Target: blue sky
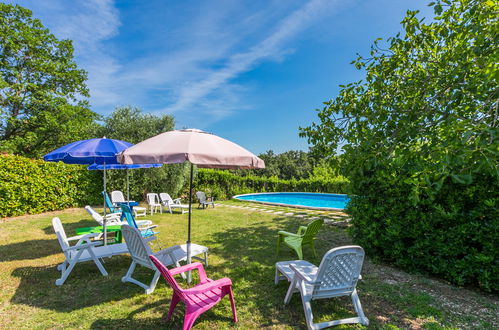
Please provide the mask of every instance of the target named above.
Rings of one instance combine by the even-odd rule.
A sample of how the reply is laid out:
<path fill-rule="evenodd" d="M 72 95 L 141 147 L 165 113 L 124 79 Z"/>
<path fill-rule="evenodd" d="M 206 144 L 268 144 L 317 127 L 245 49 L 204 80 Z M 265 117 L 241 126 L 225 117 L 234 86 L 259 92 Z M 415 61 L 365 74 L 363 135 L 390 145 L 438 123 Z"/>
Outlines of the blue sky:
<path fill-rule="evenodd" d="M 145 1 L 71 0 L 25 1 L 10 1 L 31 9 L 36 17 L 59 38 L 68 38 L 74 41 L 76 61 L 80 67 L 88 71 L 92 110 L 104 115 L 109 114 L 116 106 L 133 105 L 153 114 L 174 114 L 178 128 L 192 127 L 211 132 L 240 144 L 254 153 L 269 151 L 308 150 L 307 140 L 298 137 L 298 127 L 310 125 L 317 118 L 315 109 L 322 108 L 322 102 L 335 97 L 339 89 L 338 85 L 362 79 L 363 74 L 349 64 L 359 53 L 367 56 L 373 40 L 379 37 L 386 38 L 394 35 L 401 30 L 400 22 L 408 9 L 421 11 L 420 16 L 430 18 L 433 14 L 426 1 L 402 0 L 322 0 L 300 1 L 295 0 L 205 1 L 184 0 L 180 1 L 151 0 Z"/>

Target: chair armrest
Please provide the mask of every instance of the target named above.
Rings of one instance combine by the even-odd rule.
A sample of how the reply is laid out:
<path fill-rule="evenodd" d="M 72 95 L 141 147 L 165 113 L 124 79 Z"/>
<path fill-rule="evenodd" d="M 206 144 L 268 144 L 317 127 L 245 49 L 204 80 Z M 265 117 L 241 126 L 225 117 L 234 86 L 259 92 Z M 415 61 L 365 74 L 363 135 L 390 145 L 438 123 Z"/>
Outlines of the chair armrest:
<path fill-rule="evenodd" d="M 172 275 L 176 275 L 192 270 L 196 269 L 198 270 L 201 283 L 202 283 L 206 282 L 207 278 L 203 266 L 200 262 L 196 262 L 189 264 L 169 270 Z"/>
<path fill-rule="evenodd" d="M 142 226 L 147 226 L 152 225 L 152 221 L 150 220 L 135 220 L 136 223 L 138 227 Z M 124 223 L 127 224 L 129 223 Z"/>
<path fill-rule="evenodd" d="M 303 232 L 307 230 L 307 226 L 300 226 L 297 233 L 299 235 L 303 235 Z"/>
<path fill-rule="evenodd" d="M 151 242 L 152 241 L 157 239 L 157 237 L 155 236 L 148 236 L 150 237 L 144 238 L 142 239 L 147 243 Z"/>
<path fill-rule="evenodd" d="M 83 244 L 77 244 L 68 248 L 64 249 L 64 251 L 75 250 L 86 249 L 97 246 L 102 245 L 102 242 L 98 241 L 100 242 L 90 242 Z"/>
<path fill-rule="evenodd" d="M 172 262 L 177 268 L 181 266 L 178 259 L 175 257 L 174 252 L 175 251 L 179 249 L 181 249 L 179 245 L 174 245 L 176 246 L 169 247 L 161 250 L 153 254 L 156 257 L 158 257 L 162 255 L 168 255 L 170 258 Z M 165 264 L 165 266 L 169 266 L 167 265 Z M 181 276 L 184 277 L 184 275 Z"/>
<path fill-rule="evenodd" d="M 303 273 L 299 270 L 292 264 L 290 264 L 289 267 L 293 270 L 295 274 L 294 276 L 297 276 L 309 284 L 318 284 L 322 283 L 320 281 L 316 281 L 310 277 L 306 274 Z"/>
<path fill-rule="evenodd" d="M 184 293 L 189 294 L 199 294 L 204 293 L 212 289 L 219 288 L 225 286 L 229 286 L 233 284 L 229 278 L 223 278 L 214 281 L 210 281 L 196 286 L 190 289 L 188 289 L 184 290 Z"/>
<path fill-rule="evenodd" d="M 67 238 L 68 241 L 79 240 L 88 238 L 92 238 L 101 235 L 101 233 L 88 233 L 90 234 L 85 234 L 71 237 Z"/>
<path fill-rule="evenodd" d="M 177 199 L 173 199 L 174 204 L 181 204 L 181 198 L 175 198 Z"/>
<path fill-rule="evenodd" d="M 278 235 L 286 236 L 301 237 L 301 235 L 293 233 L 292 233 L 285 231 L 278 231 Z"/>
<path fill-rule="evenodd" d="M 108 220 L 116 218 L 120 219 L 119 218 L 121 217 L 121 213 L 116 212 L 114 213 L 110 213 L 106 214 L 106 220 Z"/>
<path fill-rule="evenodd" d="M 157 225 L 150 225 L 152 226 L 142 227 L 138 229 L 141 231 L 143 231 L 150 230 L 157 227 Z"/>

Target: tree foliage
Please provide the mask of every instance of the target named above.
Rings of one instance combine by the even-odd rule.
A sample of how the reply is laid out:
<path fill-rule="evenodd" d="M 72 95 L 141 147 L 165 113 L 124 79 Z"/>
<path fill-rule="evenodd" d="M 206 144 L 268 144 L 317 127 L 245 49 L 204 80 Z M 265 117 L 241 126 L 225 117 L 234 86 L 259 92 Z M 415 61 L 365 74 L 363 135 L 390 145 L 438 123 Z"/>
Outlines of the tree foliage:
<path fill-rule="evenodd" d="M 59 40 L 46 29 L 39 20 L 32 17 L 31 11 L 19 6 L 0 3 L 0 146 L 1 150 L 32 157 L 40 156 L 56 147 L 81 138 L 86 138 L 93 127 L 97 115 L 89 109 L 85 97 L 89 97 L 85 81 L 87 77 L 86 72 L 78 68 L 73 59 L 73 48 L 70 40 Z"/>
<path fill-rule="evenodd" d="M 436 14 L 434 21 L 426 23 L 413 11 L 408 11 L 403 21 L 404 33 L 388 39 L 385 45 L 380 38 L 375 41 L 368 58 L 360 56 L 352 64 L 366 72 L 366 79 L 343 86 L 336 98 L 325 103 L 325 107 L 318 112 L 319 122 L 301 130 L 301 135 L 307 137 L 314 147 L 326 156 L 333 154 L 339 146 L 343 149 L 341 171 L 351 182 L 351 193 L 360 196 L 352 201 L 349 208 L 353 218 L 355 238 L 374 254 L 408 268 L 432 272 L 460 284 L 476 284 L 488 290 L 497 289 L 498 214 L 497 210 L 498 194 L 498 78 L 498 6 L 496 1 L 463 0 L 455 1 L 444 0 L 431 3 Z"/>
<path fill-rule="evenodd" d="M 297 179 L 295 180 L 305 179 L 309 177 L 312 171 L 314 165 L 314 161 L 307 152 L 296 150 L 287 151 L 276 155 L 272 150 L 270 150 L 258 156 L 265 161 L 265 169 L 251 170 L 236 170 L 231 171 L 241 176 L 251 175 L 269 177 L 276 177 L 284 180 Z"/>
<path fill-rule="evenodd" d="M 144 114 L 139 108 L 128 106 L 116 108 L 113 113 L 104 119 L 103 124 L 99 131 L 101 135 L 109 138 L 118 139 L 133 143 L 137 143 L 156 135 L 174 129 L 174 120 L 173 116 L 167 115 L 157 116 L 150 114 Z M 173 197 L 180 193 L 189 175 L 187 164 L 169 164 L 160 168 L 140 169 L 129 170 L 130 190 L 131 197 L 136 200 L 145 200 L 145 195 L 149 192 L 167 192 Z M 109 172 L 109 190 L 121 190 L 125 192 L 126 186 L 126 170 L 107 171 Z"/>

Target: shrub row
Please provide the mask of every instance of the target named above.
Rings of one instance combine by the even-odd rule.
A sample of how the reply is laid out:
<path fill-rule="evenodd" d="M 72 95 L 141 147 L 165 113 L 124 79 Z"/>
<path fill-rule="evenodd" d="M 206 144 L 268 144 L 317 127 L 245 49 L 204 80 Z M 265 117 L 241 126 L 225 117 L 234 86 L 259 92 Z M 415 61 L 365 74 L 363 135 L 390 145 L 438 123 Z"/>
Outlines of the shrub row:
<path fill-rule="evenodd" d="M 233 195 L 256 192 L 312 192 L 335 193 L 345 193 L 347 188 L 348 182 L 345 178 L 341 177 L 331 178 L 326 179 L 322 178 L 313 178 L 298 180 L 293 179 L 289 180 L 282 180 L 275 177 L 266 178 L 268 177 L 246 176 L 242 177 L 234 174 L 228 171 L 208 169 L 200 169 L 197 173 L 195 181 L 195 189 L 208 191 L 217 199 L 230 199 Z"/>
<path fill-rule="evenodd" d="M 102 177 L 99 173 L 87 170 L 85 166 L 46 162 L 18 156 L 6 155 L 0 155 L 0 217 L 16 216 L 26 214 L 33 214 L 87 204 L 97 204 L 101 202 L 100 193 L 102 186 Z"/>
<path fill-rule="evenodd" d="M 485 176 L 475 176 L 473 184 L 466 184 L 455 182 L 449 178 L 444 181 L 438 193 L 427 191 L 420 193 L 418 200 L 410 199 L 413 192 L 410 184 L 402 179 L 373 180 L 363 185 L 365 196 L 352 199 L 346 211 L 352 216 L 354 242 L 362 246 L 372 257 L 393 263 L 404 269 L 416 272 L 436 275 L 458 285 L 470 285 L 479 287 L 486 291 L 499 291 L 499 253 L 498 236 L 499 220 L 497 206 L 499 202 L 499 192 L 496 179 Z"/>

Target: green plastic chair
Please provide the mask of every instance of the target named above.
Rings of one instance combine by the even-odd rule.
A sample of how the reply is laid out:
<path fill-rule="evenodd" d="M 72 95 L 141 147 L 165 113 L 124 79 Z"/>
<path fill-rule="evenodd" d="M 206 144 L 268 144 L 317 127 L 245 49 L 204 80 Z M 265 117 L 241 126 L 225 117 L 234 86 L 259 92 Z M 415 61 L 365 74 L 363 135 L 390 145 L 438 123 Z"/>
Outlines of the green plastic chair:
<path fill-rule="evenodd" d="M 323 224 L 323 219 L 317 219 L 310 223 L 306 226 L 300 226 L 297 233 L 292 233 L 284 231 L 278 231 L 277 251 L 277 255 L 279 255 L 281 243 L 295 250 L 298 255 L 298 258 L 302 261 L 303 257 L 302 247 L 306 245 L 310 245 L 312 249 L 314 256 L 317 257 L 314 245 L 314 240 L 318 232 Z"/>

